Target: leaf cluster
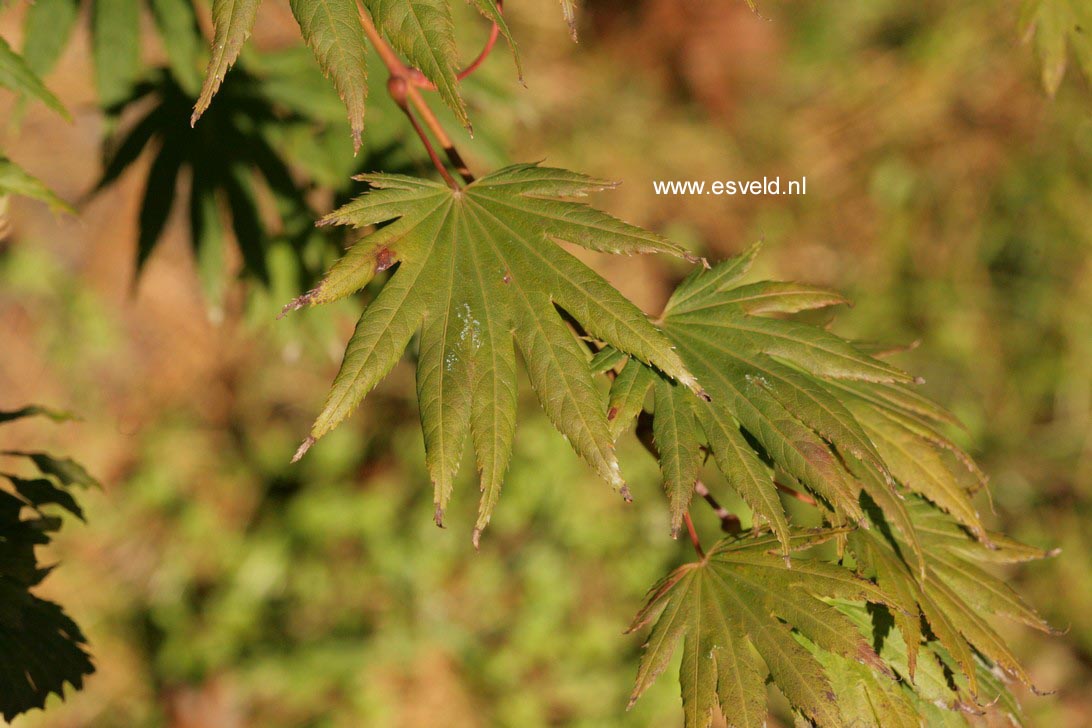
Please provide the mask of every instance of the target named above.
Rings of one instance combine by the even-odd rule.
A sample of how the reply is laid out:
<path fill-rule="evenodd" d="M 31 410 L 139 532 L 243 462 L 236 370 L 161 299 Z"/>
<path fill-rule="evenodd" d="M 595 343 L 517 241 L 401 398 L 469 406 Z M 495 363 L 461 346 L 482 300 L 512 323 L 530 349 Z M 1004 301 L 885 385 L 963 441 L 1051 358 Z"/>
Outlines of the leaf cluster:
<path fill-rule="evenodd" d="M 743 283 L 758 246 L 739 257 L 693 274 L 678 286 L 661 319 L 664 331 L 710 397 L 701 400 L 638 361 L 623 362 L 611 388 L 610 410 L 620 434 L 651 399 L 651 447 L 658 455 L 675 531 L 687 511 L 707 457 L 751 510 L 757 539 L 724 539 L 699 563 L 683 566 L 654 588 L 634 628 L 658 619 L 648 639 L 633 699 L 665 668 L 678 641 L 684 644 L 680 677 L 688 726 L 707 726 L 718 709 L 732 725 L 761 725 L 765 718 L 765 674 L 805 719 L 823 725 L 916 725 L 922 712 L 945 710 L 947 722 L 984 710 L 1001 696 L 1003 709 L 1019 717 L 1015 703 L 992 673 L 1032 686 L 1028 673 L 983 615 L 1005 616 L 1049 633 L 1050 629 L 1014 591 L 980 564 L 1014 563 L 1049 555 L 986 530 L 970 498 L 986 481 L 969 456 L 940 430 L 955 418 L 914 390 L 914 379 L 878 358 L 882 347 L 854 344 L 792 315 L 846 302 L 835 293 L 807 285 L 770 281 Z M 787 491 L 811 503 L 828 529 L 815 536 L 793 525 L 780 498 Z M 791 552 L 833 539 L 842 565 L 824 564 L 822 575 Z M 865 579 L 869 589 L 850 596 L 827 580 L 836 571 L 844 579 Z M 846 603 L 834 611 L 832 598 Z"/>

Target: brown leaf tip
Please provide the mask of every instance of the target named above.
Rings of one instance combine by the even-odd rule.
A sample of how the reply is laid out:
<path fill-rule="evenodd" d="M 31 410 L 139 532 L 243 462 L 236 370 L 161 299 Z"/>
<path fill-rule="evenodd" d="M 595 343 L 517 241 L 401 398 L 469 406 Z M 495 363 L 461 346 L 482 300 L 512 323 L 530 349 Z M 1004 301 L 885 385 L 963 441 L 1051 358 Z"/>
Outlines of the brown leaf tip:
<path fill-rule="evenodd" d="M 632 493 L 631 492 L 627 485 L 622 485 L 619 491 L 625 502 L 630 503 L 633 501 Z"/>
<path fill-rule="evenodd" d="M 307 306 L 311 305 L 314 301 L 318 294 L 318 289 L 316 288 L 294 299 L 284 306 L 276 318 L 279 320 L 283 318 L 289 313 Z"/>
<path fill-rule="evenodd" d="M 296 451 L 290 462 L 294 463 L 298 462 L 315 443 L 317 439 L 313 436 L 308 436 L 301 444 Z"/>
<path fill-rule="evenodd" d="M 472 543 L 475 551 L 480 551 L 480 544 L 482 533 L 482 528 L 474 528 L 472 532 Z"/>
<path fill-rule="evenodd" d="M 444 516 L 444 510 L 438 503 L 435 507 L 434 516 L 434 521 L 438 528 L 444 528 L 443 518 Z"/>
<path fill-rule="evenodd" d="M 683 259 L 692 264 L 699 264 L 706 270 L 711 270 L 711 265 L 705 257 L 696 255 L 688 252 L 683 252 Z"/>

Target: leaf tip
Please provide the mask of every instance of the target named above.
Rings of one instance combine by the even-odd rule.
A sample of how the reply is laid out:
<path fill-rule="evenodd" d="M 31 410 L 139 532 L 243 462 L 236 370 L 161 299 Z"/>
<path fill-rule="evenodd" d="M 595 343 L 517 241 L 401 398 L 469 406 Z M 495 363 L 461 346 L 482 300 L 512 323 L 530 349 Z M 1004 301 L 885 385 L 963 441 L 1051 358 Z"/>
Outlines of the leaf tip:
<path fill-rule="evenodd" d="M 475 527 L 472 532 L 472 543 L 474 548 L 476 552 L 480 552 L 480 544 L 482 533 L 482 529 L 478 527 Z"/>
<path fill-rule="evenodd" d="M 434 521 L 437 527 L 444 528 L 443 518 L 444 516 L 444 511 L 441 505 L 436 504 L 434 514 Z"/>
<path fill-rule="evenodd" d="M 277 316 L 277 320 L 283 319 L 288 313 L 298 310 L 313 303 L 318 293 L 318 289 L 316 288 L 294 299 L 283 306 L 280 312 Z"/>
<path fill-rule="evenodd" d="M 308 436 L 301 444 L 296 451 L 291 460 L 290 463 L 295 463 L 299 461 L 316 442 L 316 438 L 313 436 Z"/>

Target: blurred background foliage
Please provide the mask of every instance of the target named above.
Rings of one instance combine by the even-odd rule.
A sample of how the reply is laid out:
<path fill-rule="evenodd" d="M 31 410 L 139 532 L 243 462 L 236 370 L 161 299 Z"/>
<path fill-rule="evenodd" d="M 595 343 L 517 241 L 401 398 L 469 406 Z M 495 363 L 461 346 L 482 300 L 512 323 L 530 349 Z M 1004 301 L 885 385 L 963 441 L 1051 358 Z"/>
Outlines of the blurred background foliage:
<path fill-rule="evenodd" d="M 662 679 L 629 714 L 622 712 L 636 665 L 639 640 L 620 635 L 651 582 L 690 553 L 670 538 L 655 463 L 630 439 L 622 456 L 637 502 L 625 507 L 579 463 L 541 415 L 528 391 L 506 495 L 476 556 L 469 542 L 477 498 L 471 477 L 458 489 L 444 530 L 435 529 L 412 392 L 412 367 L 400 366 L 363 410 L 295 467 L 287 461 L 320 403 L 360 307 L 352 302 L 274 322 L 279 307 L 304 289 L 347 241 L 312 229 L 309 220 L 357 190 L 348 176 L 363 169 L 427 173 L 414 141 L 378 89 L 369 103 L 364 150 L 354 159 L 343 110 L 297 42 L 288 4 L 267 0 L 252 45 L 196 131 L 187 126 L 193 82 L 161 35 L 163 1 L 141 14 L 143 68 L 104 99 L 92 10 L 74 2 L 71 43 L 58 49 L 46 80 L 74 117 L 71 124 L 39 105 L 0 98 L 4 152 L 78 207 L 78 217 L 55 216 L 41 204 L 13 199 L 0 255 L 0 409 L 38 401 L 77 411 L 86 421 L 53 427 L 27 420 L 4 428 L 5 449 L 43 442 L 84 462 L 106 488 L 82 499 L 89 525 L 64 530 L 50 552 L 65 564 L 40 590 L 66 607 L 88 636 L 98 669 L 84 691 L 20 721 L 40 726 L 434 726 L 512 725 L 665 726 L 679 721 L 675 681 Z M 753 15 L 743 2 L 587 0 L 578 16 L 582 42 L 573 46 L 554 0 L 513 1 L 505 7 L 523 50 L 527 90 L 517 84 L 502 52 L 466 83 L 476 139 L 449 125 L 476 171 L 534 158 L 626 182 L 595 203 L 626 219 L 667 233 L 714 258 L 765 237 L 764 273 L 838 287 L 858 302 L 836 325 L 848 336 L 922 344 L 899 359 L 968 425 L 958 438 L 993 476 L 993 525 L 1036 545 L 1061 547 L 1062 556 L 1014 572 L 1017 585 L 1067 637 L 1051 638 L 1003 625 L 1039 685 L 1059 691 L 1052 699 L 1023 696 L 1030 725 L 1081 726 L 1092 722 L 1092 534 L 1092 93 L 1085 77 L 1069 72 L 1049 99 L 1033 48 L 1020 46 L 1020 2 L 767 2 Z M 645 310 L 655 313 L 684 269 L 668 260 L 585 257 Z M 747 179 L 808 176 L 806 197 L 655 197 L 652 179 Z M 0 33 L 21 50 L 27 4 L 15 1 L 0 16 Z M 460 46 L 473 49 L 488 30 L 467 11 Z M 193 185 L 192 171 L 213 169 L 216 185 Z M 192 24 L 207 30 L 207 8 L 200 2 Z"/>

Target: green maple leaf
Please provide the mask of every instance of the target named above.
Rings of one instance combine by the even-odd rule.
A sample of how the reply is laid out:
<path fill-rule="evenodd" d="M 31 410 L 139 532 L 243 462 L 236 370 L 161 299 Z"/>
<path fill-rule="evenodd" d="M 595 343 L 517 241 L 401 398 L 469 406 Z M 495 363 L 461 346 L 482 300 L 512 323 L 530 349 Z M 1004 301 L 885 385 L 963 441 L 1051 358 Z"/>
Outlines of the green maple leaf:
<path fill-rule="evenodd" d="M 742 256 L 696 272 L 679 286 L 665 308 L 661 325 L 689 369 L 695 373 L 710 397 L 704 402 L 632 362 L 625 364 L 613 385 L 609 409 L 617 435 L 640 409 L 650 386 L 655 389 L 653 432 L 671 505 L 673 527 L 676 531 L 690 499 L 701 462 L 699 446 L 704 444 L 725 476 L 762 522 L 767 522 L 780 539 L 787 555 L 789 525 L 775 487 L 772 465 L 819 496 L 839 521 L 857 521 L 863 516 L 858 501 L 862 488 L 877 490 L 877 500 L 890 490 L 891 471 L 868 434 L 844 403 L 848 397 L 833 386 L 839 381 L 893 384 L 913 381 L 909 375 L 855 348 L 852 344 L 823 329 L 785 318 L 773 318 L 764 314 L 787 314 L 846 302 L 839 294 L 802 284 L 767 281 L 737 286 L 759 250 L 757 245 Z"/>
<path fill-rule="evenodd" d="M 398 266 L 360 318 L 326 402 L 297 458 L 317 439 L 341 422 L 396 363 L 415 332 L 419 331 L 417 385 L 428 470 L 434 483 L 438 522 L 448 500 L 466 437 L 471 436 L 481 477 L 482 501 L 475 536 L 486 525 L 498 496 L 511 451 L 516 405 L 516 359 L 514 341 L 523 355 L 530 380 L 547 415 L 574 448 L 606 481 L 626 495 L 608 426 L 604 399 L 597 387 L 588 354 L 562 318 L 561 309 L 592 336 L 640 360 L 697 391 L 697 383 L 663 334 L 636 308 L 603 279 L 551 241 L 566 241 L 592 250 L 628 254 L 660 251 L 689 258 L 683 248 L 570 199 L 612 184 L 563 170 L 516 164 L 456 190 L 435 182 L 394 175 L 365 175 L 373 190 L 324 218 L 323 223 L 362 227 L 394 221 L 361 239 L 331 270 L 317 287 L 285 308 L 335 301 L 363 288 L 377 272 Z"/>
<path fill-rule="evenodd" d="M 766 672 L 794 707 L 817 725 L 843 725 L 834 690 L 822 660 L 792 636 L 794 629 L 815 647 L 883 673 L 879 679 L 891 680 L 883 663 L 852 622 L 822 598 L 889 604 L 889 598 L 875 585 L 834 564 L 806 558 L 795 558 L 790 567 L 778 552 L 779 540 L 769 536 L 756 539 L 725 539 L 718 543 L 702 561 L 683 565 L 652 588 L 646 605 L 637 615 L 629 631 L 635 631 L 655 621 L 647 639 L 631 699 L 631 706 L 666 668 L 681 640 L 682 648 L 680 679 L 686 728 L 706 728 L 718 710 L 730 726 L 763 726 L 767 720 Z M 818 532 L 793 531 L 788 538 L 793 549 L 809 548 L 841 533 L 831 530 Z"/>
<path fill-rule="evenodd" d="M 872 529 L 855 531 L 847 541 L 862 570 L 871 575 L 901 608 L 893 617 L 907 645 L 906 668 L 909 679 L 915 679 L 920 644 L 926 637 L 937 642 L 965 678 L 970 696 L 980 696 L 980 656 L 986 658 L 1007 676 L 1033 687 L 1027 672 L 1005 642 L 985 619 L 985 615 L 1006 617 L 1050 634 L 1053 629 L 1005 582 L 982 567 L 983 563 L 1012 563 L 1045 557 L 1051 554 L 1021 544 L 999 534 L 988 534 L 989 546 L 970 536 L 959 523 L 922 498 L 907 496 L 907 509 L 918 535 L 923 557 L 923 570 L 912 569 L 901 556 L 908 549 L 906 539 L 888 527 L 884 516 L 871 509 Z M 931 636 L 923 633 L 918 614 L 926 621 Z M 996 696 L 989 696 L 981 704 Z"/>

